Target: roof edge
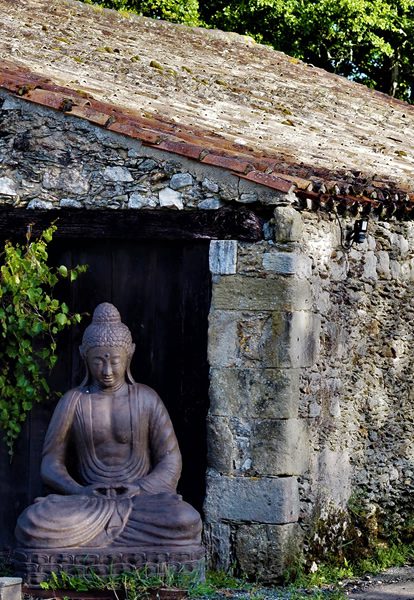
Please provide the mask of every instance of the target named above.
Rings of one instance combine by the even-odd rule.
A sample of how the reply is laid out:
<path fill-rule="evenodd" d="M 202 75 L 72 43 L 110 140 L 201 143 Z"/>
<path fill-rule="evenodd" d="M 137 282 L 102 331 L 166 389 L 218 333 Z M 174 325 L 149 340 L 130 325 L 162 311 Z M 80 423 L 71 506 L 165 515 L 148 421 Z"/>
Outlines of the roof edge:
<path fill-rule="evenodd" d="M 201 128 L 189 130 L 169 121 L 141 115 L 133 111 L 96 100 L 89 93 L 59 85 L 25 67 L 5 60 L 0 68 L 0 88 L 22 99 L 87 121 L 102 128 L 140 141 L 145 146 L 168 152 L 228 171 L 241 178 L 284 194 L 296 194 L 302 208 L 320 207 L 328 209 L 338 207 L 344 211 L 353 206 L 366 213 L 373 211 L 388 217 L 393 215 L 412 218 L 414 206 L 414 193 L 399 188 L 391 182 L 371 181 L 369 185 L 349 183 L 342 174 L 315 170 L 315 177 L 304 179 L 281 172 L 277 156 L 263 156 L 247 149 L 243 152 L 236 144 L 231 145 L 225 140 Z"/>

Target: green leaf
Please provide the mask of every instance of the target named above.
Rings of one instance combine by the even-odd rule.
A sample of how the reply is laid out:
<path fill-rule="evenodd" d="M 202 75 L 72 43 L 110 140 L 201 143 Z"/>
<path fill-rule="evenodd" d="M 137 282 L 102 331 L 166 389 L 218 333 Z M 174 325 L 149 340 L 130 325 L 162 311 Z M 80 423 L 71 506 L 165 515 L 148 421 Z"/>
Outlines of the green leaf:
<path fill-rule="evenodd" d="M 68 320 L 65 314 L 63 313 L 58 313 L 55 318 L 56 322 L 63 327 L 64 326 L 67 324 Z"/>
<path fill-rule="evenodd" d="M 59 274 L 63 277 L 66 278 L 68 275 L 68 270 L 66 266 L 65 265 L 61 265 L 58 269 Z"/>
<path fill-rule="evenodd" d="M 59 301 L 56 299 L 52 299 L 50 303 L 50 309 L 54 311 L 58 310 L 60 306 Z"/>
<path fill-rule="evenodd" d="M 44 378 L 43 377 L 40 381 L 40 383 L 44 391 L 48 394 L 49 394 L 50 390 L 50 388 L 48 384 Z"/>
<path fill-rule="evenodd" d="M 36 321 L 38 322 L 34 323 L 32 327 L 32 331 L 33 335 L 37 335 L 41 333 L 43 331 L 44 327 L 44 325 L 42 321 Z"/>
<path fill-rule="evenodd" d="M 49 243 L 52 241 L 54 230 L 55 232 L 56 228 L 57 227 L 51 226 L 43 232 L 42 236 L 44 240 L 48 243 Z"/>

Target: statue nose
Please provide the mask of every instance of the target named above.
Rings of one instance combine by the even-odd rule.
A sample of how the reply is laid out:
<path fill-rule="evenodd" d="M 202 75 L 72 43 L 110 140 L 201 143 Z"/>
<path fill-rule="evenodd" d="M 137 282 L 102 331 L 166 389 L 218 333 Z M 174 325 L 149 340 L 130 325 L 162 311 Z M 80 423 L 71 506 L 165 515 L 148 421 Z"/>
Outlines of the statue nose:
<path fill-rule="evenodd" d="M 104 364 L 103 369 L 103 373 L 105 376 L 112 375 L 112 368 L 110 362 L 108 362 Z"/>

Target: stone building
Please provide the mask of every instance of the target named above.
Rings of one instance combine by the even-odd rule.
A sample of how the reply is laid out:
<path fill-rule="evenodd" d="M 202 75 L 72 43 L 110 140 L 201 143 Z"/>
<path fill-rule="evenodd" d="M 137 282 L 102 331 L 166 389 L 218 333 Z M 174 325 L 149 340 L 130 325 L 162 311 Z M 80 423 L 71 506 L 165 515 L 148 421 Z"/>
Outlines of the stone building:
<path fill-rule="evenodd" d="M 142 235 L 141 227 L 168 229 L 168 236 L 204 240 L 209 254 L 211 297 L 208 319 L 209 400 L 206 437 L 207 467 L 204 506 L 205 538 L 212 564 L 225 569 L 234 563 L 249 575 L 272 581 L 279 576 L 316 521 L 340 514 L 350 499 L 381 518 L 384 527 L 399 529 L 412 519 L 410 495 L 414 486 L 414 428 L 412 354 L 413 335 L 414 229 L 411 217 L 414 199 L 414 108 L 405 104 L 233 34 L 190 28 L 114 12 L 68 0 L 29 0 L 12 4 L 0 0 L 0 204 L 0 223 L 3 239 L 16 224 L 52 222 L 58 215 L 64 231 L 74 223 L 85 241 L 103 234 L 111 245 L 128 230 L 130 235 Z M 356 219 L 369 219 L 366 240 L 349 244 Z M 34 488 L 16 498 L 8 489 L 17 513 L 35 492 Z M 11 513 L 1 513 L 0 524 L 5 529 Z M 39 448 L 44 432 L 31 431 Z"/>

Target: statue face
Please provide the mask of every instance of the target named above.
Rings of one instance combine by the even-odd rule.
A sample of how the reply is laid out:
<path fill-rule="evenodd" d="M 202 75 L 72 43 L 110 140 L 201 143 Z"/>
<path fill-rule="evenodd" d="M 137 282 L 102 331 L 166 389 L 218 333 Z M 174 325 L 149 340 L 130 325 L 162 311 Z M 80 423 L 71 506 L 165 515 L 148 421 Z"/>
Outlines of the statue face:
<path fill-rule="evenodd" d="M 125 382 L 125 375 L 128 363 L 128 353 L 124 348 L 103 346 L 90 349 L 87 353 L 86 359 L 93 382 L 97 384 L 100 388 L 104 388 L 108 389 L 112 388 L 116 389 Z"/>

